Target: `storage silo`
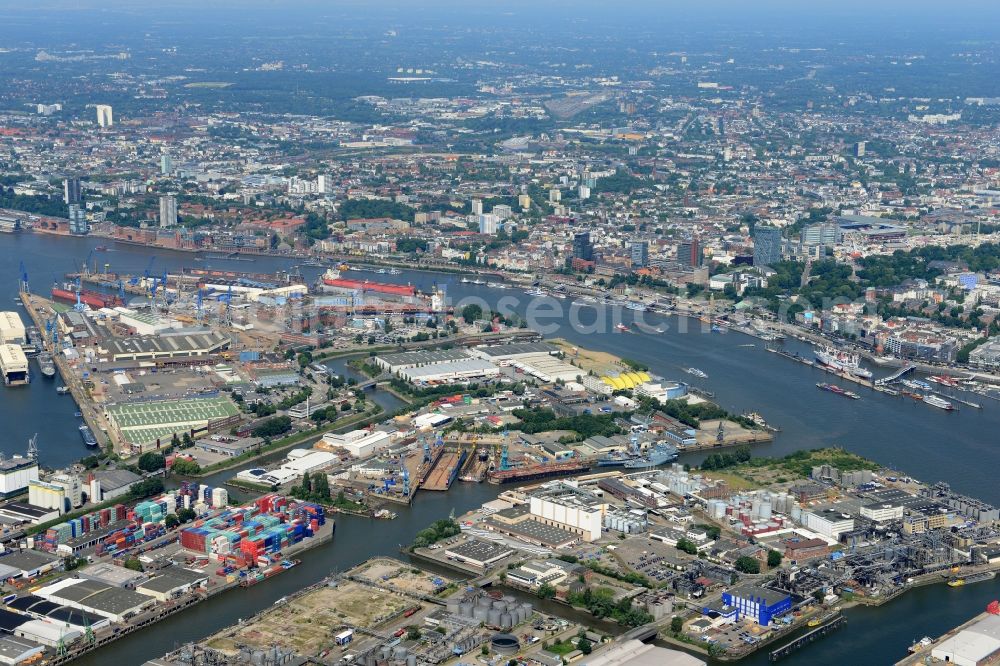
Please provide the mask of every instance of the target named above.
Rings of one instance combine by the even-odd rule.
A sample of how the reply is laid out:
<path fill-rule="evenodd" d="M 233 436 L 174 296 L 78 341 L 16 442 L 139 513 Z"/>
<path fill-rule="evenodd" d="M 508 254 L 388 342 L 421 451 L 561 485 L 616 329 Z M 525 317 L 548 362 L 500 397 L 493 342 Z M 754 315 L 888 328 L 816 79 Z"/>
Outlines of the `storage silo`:
<path fill-rule="evenodd" d="M 480 607 L 489 609 L 492 605 L 492 599 L 485 595 L 478 598 L 477 605 Z"/>
<path fill-rule="evenodd" d="M 473 615 L 473 610 L 474 606 L 472 602 L 468 601 L 462 601 L 459 605 L 459 615 L 463 617 L 471 618 Z"/>
<path fill-rule="evenodd" d="M 509 612 L 504 612 L 506 613 L 501 614 L 499 620 L 499 626 L 505 630 L 509 630 L 513 625 L 513 618 Z"/>
<path fill-rule="evenodd" d="M 386 661 L 390 659 L 392 653 L 392 649 L 389 645 L 385 645 L 381 647 L 381 660 Z"/>
<path fill-rule="evenodd" d="M 486 608 L 481 606 L 477 606 L 473 611 L 473 619 L 479 622 L 485 622 L 488 618 L 490 611 Z"/>
<path fill-rule="evenodd" d="M 397 661 L 405 661 L 407 654 L 407 648 L 401 645 L 399 645 L 394 648 L 393 653 L 393 659 Z"/>
<path fill-rule="evenodd" d="M 525 602 L 520 605 L 520 607 L 524 613 L 524 621 L 527 621 L 531 619 L 533 612 L 533 605 L 529 602 Z"/>
<path fill-rule="evenodd" d="M 762 501 L 760 508 L 759 517 L 763 520 L 770 520 L 772 513 L 772 504 L 768 501 Z"/>
<path fill-rule="evenodd" d="M 492 609 L 496 610 L 501 611 L 505 610 L 506 606 L 506 604 L 502 601 L 494 601 L 492 605 Z"/>
<path fill-rule="evenodd" d="M 406 659 L 406 666 L 416 666 L 416 659 L 417 661 L 416 655 L 412 654 L 409 654 Z"/>
<path fill-rule="evenodd" d="M 802 511 L 800 507 L 796 505 L 793 505 L 790 512 L 791 517 L 793 521 L 797 523 L 801 523 L 802 519 Z"/>
<path fill-rule="evenodd" d="M 488 617 L 487 624 L 494 627 L 499 627 L 501 619 L 501 610 L 495 608 L 488 611 Z"/>

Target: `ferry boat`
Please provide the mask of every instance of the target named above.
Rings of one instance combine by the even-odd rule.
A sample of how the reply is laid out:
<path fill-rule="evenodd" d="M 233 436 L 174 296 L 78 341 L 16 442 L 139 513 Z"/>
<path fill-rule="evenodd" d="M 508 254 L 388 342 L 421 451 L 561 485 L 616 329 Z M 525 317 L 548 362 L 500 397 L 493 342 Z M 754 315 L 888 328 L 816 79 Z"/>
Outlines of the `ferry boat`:
<path fill-rule="evenodd" d="M 946 376 L 929 376 L 928 381 L 936 383 L 953 388 L 957 388 L 959 384 L 954 378 Z"/>
<path fill-rule="evenodd" d="M 826 383 L 817 383 L 816 386 L 822 390 L 823 390 L 856 400 L 860 399 L 860 396 L 852 392 L 835 385 Z"/>
<path fill-rule="evenodd" d="M 388 274 L 393 275 L 401 275 L 402 273 L 403 272 L 399 269 L 395 268 L 390 268 L 388 272 Z"/>
<path fill-rule="evenodd" d="M 98 446 L 98 442 L 90 428 L 85 424 L 81 424 L 79 427 L 79 431 L 85 444 L 88 448 L 95 448 Z"/>
<path fill-rule="evenodd" d="M 478 285 L 484 285 L 485 283 L 485 281 L 477 278 L 478 279 L 473 280 L 473 282 L 471 283 Z"/>
<path fill-rule="evenodd" d="M 927 404 L 948 411 L 953 411 L 954 407 L 952 403 L 937 396 L 932 394 L 924 395 L 923 401 Z"/>
<path fill-rule="evenodd" d="M 621 323 L 620 323 L 615 326 L 615 330 L 619 332 L 628 332 L 629 328 L 625 325 Z"/>
<path fill-rule="evenodd" d="M 460 283 L 467 284 L 473 282 L 467 277 L 463 277 L 460 279 Z"/>
<path fill-rule="evenodd" d="M 814 350 L 815 357 L 821 364 L 834 370 L 845 372 L 864 379 L 872 379 L 872 373 L 868 370 L 860 366 L 860 357 L 857 353 L 852 353 L 836 349 L 830 346 L 825 346 Z"/>
<path fill-rule="evenodd" d="M 530 296 L 545 296 L 546 292 L 539 287 L 535 287 L 526 291 L 525 293 Z"/>
<path fill-rule="evenodd" d="M 700 369 L 693 367 L 685 369 L 685 372 L 696 377 L 703 379 L 707 379 L 708 375 Z"/>

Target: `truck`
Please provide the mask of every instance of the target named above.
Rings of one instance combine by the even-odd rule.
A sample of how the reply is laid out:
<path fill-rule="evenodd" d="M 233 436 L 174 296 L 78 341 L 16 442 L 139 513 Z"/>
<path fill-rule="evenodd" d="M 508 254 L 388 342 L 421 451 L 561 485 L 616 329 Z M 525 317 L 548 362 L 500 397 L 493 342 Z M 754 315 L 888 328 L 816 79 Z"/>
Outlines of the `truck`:
<path fill-rule="evenodd" d="M 340 646 L 346 645 L 352 641 L 354 633 L 353 629 L 348 629 L 339 633 L 334 636 L 335 643 Z"/>

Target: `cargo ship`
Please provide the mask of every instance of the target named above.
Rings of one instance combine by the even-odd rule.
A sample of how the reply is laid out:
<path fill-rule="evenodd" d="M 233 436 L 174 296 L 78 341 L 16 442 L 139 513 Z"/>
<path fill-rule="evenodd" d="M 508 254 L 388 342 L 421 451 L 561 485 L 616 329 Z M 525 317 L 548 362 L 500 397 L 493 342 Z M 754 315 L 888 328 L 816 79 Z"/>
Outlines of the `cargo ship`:
<path fill-rule="evenodd" d="M 853 392 L 843 389 L 840 387 L 832 384 L 822 383 L 817 383 L 816 386 L 822 390 L 828 391 L 842 396 L 857 400 L 861 397 Z"/>
<path fill-rule="evenodd" d="M 120 306 L 123 305 L 121 299 L 114 295 L 88 290 L 80 290 L 79 292 L 67 286 L 65 288 L 53 287 L 51 295 L 54 300 L 76 304 L 78 292 L 80 302 L 87 305 L 93 309 L 97 309 Z"/>
<path fill-rule="evenodd" d="M 40 370 L 42 376 L 49 379 L 54 378 L 55 374 L 55 367 L 51 353 L 45 352 L 41 352 L 37 358 Z"/>
<path fill-rule="evenodd" d="M 820 364 L 834 370 L 844 372 L 860 378 L 870 380 L 873 374 L 868 370 L 860 366 L 860 355 L 836 349 L 829 346 L 825 346 L 814 350 L 815 357 Z"/>
<path fill-rule="evenodd" d="M 932 394 L 924 395 L 923 401 L 927 404 L 948 411 L 953 411 L 954 407 L 952 403 L 937 396 Z"/>
<path fill-rule="evenodd" d="M 79 427 L 79 431 L 85 444 L 88 448 L 95 448 L 98 446 L 98 442 L 89 426 L 85 424 L 81 424 Z"/>
<path fill-rule="evenodd" d="M 416 289 L 411 285 L 405 285 L 358 280 L 341 277 L 340 272 L 334 269 L 329 269 L 323 274 L 322 283 L 327 287 L 345 290 L 377 293 L 405 297 L 413 297 L 416 293 Z"/>
<path fill-rule="evenodd" d="M 963 577 L 956 577 L 949 580 L 947 585 L 954 587 L 962 586 L 996 578 L 996 572 L 988 571 Z"/>

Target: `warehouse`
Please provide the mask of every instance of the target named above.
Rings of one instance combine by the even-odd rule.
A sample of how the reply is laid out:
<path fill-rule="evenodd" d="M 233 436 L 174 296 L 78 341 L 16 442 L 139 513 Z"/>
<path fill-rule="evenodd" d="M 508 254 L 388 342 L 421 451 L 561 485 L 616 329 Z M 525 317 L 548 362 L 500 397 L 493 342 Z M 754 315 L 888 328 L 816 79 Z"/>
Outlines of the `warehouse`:
<path fill-rule="evenodd" d="M 398 371 L 398 375 L 409 382 L 427 384 L 455 383 L 477 379 L 491 378 L 499 376 L 501 370 L 494 363 L 480 359 L 468 358 L 464 359 L 424 366 L 410 368 Z"/>
<path fill-rule="evenodd" d="M 221 395 L 213 397 L 161 400 L 137 403 L 122 403 L 109 405 L 105 409 L 105 417 L 122 438 L 134 448 L 141 448 L 153 445 L 158 442 L 167 443 L 174 434 L 203 430 L 238 420 L 240 411 L 229 398 Z"/>
<path fill-rule="evenodd" d="M 44 599 L 32 594 L 28 594 L 8 602 L 8 607 L 33 618 L 53 622 L 63 626 L 84 630 L 89 627 L 95 631 L 111 625 L 110 620 L 105 617 L 81 610 L 60 605 Z"/>
<path fill-rule="evenodd" d="M 450 559 L 484 569 L 504 559 L 513 554 L 515 550 L 491 542 L 471 539 L 461 544 L 447 549 L 444 554 Z"/>
<path fill-rule="evenodd" d="M 803 511 L 802 516 L 802 522 L 805 527 L 821 535 L 835 539 L 842 533 L 854 530 L 854 520 L 847 513 L 842 513 L 840 509 L 834 506 L 826 506 L 818 507 L 811 511 Z"/>
<path fill-rule="evenodd" d="M 405 369 L 441 364 L 470 358 L 470 354 L 464 350 L 453 349 L 451 350 L 436 350 L 418 351 L 379 355 L 374 358 L 374 363 L 393 375 Z"/>
<path fill-rule="evenodd" d="M 956 634 L 942 641 L 932 648 L 931 657 L 937 661 L 948 662 L 962 666 L 978 666 L 994 662 L 997 655 L 1000 655 L 1000 616 L 987 613 L 964 628 Z"/>
<path fill-rule="evenodd" d="M 546 355 L 554 355 L 560 352 L 558 348 L 548 343 L 540 342 L 538 343 L 518 343 L 483 346 L 477 347 L 471 350 L 471 355 L 493 362 L 501 367 L 510 365 L 512 361 L 527 358 L 535 358 Z"/>
<path fill-rule="evenodd" d="M 345 434 L 327 433 L 322 438 L 324 446 L 342 448 L 346 450 L 353 456 L 357 458 L 363 458 L 374 454 L 377 450 L 388 446 L 391 438 L 388 433 L 380 431 L 371 431 L 360 429 Z"/>
<path fill-rule="evenodd" d="M 229 347 L 232 339 L 218 332 L 213 331 L 201 333 L 191 332 L 122 338 L 113 338 L 102 341 L 100 349 L 101 356 L 106 357 L 115 362 L 170 359 L 181 357 L 204 356 L 217 353 Z"/>
<path fill-rule="evenodd" d="M 570 382 L 580 380 L 586 373 L 582 370 L 556 357 L 545 354 L 538 354 L 529 356 L 524 356 L 512 361 L 511 365 L 536 378 L 543 383 L 551 383 L 559 381 Z"/>
<path fill-rule="evenodd" d="M 14 520 L 18 522 L 25 522 L 37 525 L 58 518 L 60 512 L 55 509 L 45 508 L 24 502 L 8 502 L 0 507 L 0 516 Z"/>
<path fill-rule="evenodd" d="M 634 638 L 626 641 L 614 643 L 610 647 L 595 654 L 584 657 L 580 666 L 705 666 L 706 662 L 687 653 L 644 643 Z"/>
<path fill-rule="evenodd" d="M 119 588 L 134 588 L 136 583 L 144 577 L 143 573 L 121 566 L 117 566 L 107 562 L 99 562 L 80 570 L 79 575 L 83 578 Z M 121 528 L 121 525 L 116 525 L 109 533 Z"/>
<path fill-rule="evenodd" d="M 565 484 L 557 484 L 551 488 L 534 493 L 529 497 L 530 514 L 540 522 L 558 527 L 580 535 L 584 541 L 591 542 L 600 538 L 607 505 L 605 501 L 593 494 Z"/>
<path fill-rule="evenodd" d="M 35 578 L 50 571 L 61 569 L 63 562 L 62 558 L 35 550 L 23 550 L 11 552 L 0 557 L 0 575 L 4 581 L 9 578 Z"/>
<path fill-rule="evenodd" d="M 160 575 L 154 577 L 142 583 L 135 588 L 137 592 L 154 598 L 159 601 L 164 602 L 193 590 L 193 588 L 207 584 L 208 576 L 185 568 L 175 566 L 159 571 Z"/>
<path fill-rule="evenodd" d="M 21 638 L 16 638 L 12 636 L 3 636 L 0 640 L 0 664 L 9 664 L 13 665 L 29 663 L 38 660 L 46 649 L 41 645 L 35 642 Z"/>
<path fill-rule="evenodd" d="M 61 644 L 70 645 L 82 636 L 83 632 L 79 630 L 55 624 L 51 622 L 36 619 L 27 621 L 12 632 L 19 638 L 49 647 L 55 647 Z"/>
<path fill-rule="evenodd" d="M 94 581 L 75 579 L 64 579 L 35 591 L 36 595 L 51 602 L 94 613 L 107 618 L 113 622 L 122 622 L 155 605 L 156 601 L 153 597 L 144 595 L 128 590 L 116 588 Z"/>
<path fill-rule="evenodd" d="M 24 325 L 18 313 L 10 311 L 0 312 L 0 343 L 5 344 L 13 344 L 20 345 L 26 343 L 26 334 Z"/>
<path fill-rule="evenodd" d="M 287 454 L 288 460 L 281 464 L 280 468 L 301 476 L 306 473 L 313 473 L 326 468 L 338 461 L 337 456 L 332 453 L 324 451 L 317 451 L 302 449 L 294 449 Z"/>

